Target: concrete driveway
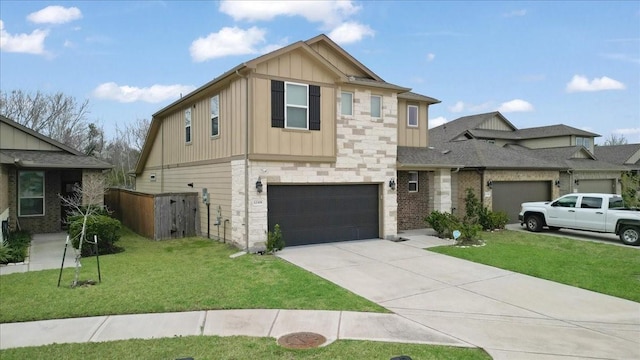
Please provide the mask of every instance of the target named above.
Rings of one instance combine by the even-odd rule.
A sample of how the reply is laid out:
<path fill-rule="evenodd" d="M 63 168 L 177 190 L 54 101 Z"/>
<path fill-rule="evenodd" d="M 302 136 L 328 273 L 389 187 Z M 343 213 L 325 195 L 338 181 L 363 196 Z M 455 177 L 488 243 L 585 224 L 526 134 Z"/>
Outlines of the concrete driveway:
<path fill-rule="evenodd" d="M 449 242 L 427 235 L 424 230 L 402 234 L 410 241 L 394 242 L 380 239 L 285 248 L 278 256 L 374 302 L 420 325 L 467 344 L 483 348 L 496 359 L 640 359 L 640 303 L 617 298 L 423 250 L 424 248 Z"/>

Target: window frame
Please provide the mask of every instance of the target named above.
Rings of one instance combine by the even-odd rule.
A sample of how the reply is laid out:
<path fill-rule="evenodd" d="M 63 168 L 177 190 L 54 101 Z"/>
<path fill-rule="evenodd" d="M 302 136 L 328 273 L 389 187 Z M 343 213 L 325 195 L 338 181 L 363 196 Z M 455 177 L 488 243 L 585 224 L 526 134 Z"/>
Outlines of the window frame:
<path fill-rule="evenodd" d="M 419 107 L 418 105 L 408 104 L 407 107 L 407 127 L 414 128 L 418 128 L 419 126 Z M 415 125 L 411 125 L 411 108 L 415 108 Z"/>
<path fill-rule="evenodd" d="M 212 96 L 210 100 L 210 114 L 211 120 L 210 127 L 211 125 L 211 130 L 210 134 L 212 138 L 216 138 L 220 136 L 220 107 L 219 94 Z M 214 99 L 216 100 L 217 106 L 217 112 L 214 116 L 213 105 Z M 217 131 L 214 135 L 214 118 L 215 118 Z"/>
<path fill-rule="evenodd" d="M 343 116 L 353 116 L 354 112 L 354 93 L 349 91 L 341 91 L 341 99 L 340 114 Z M 349 102 L 350 106 L 350 113 L 344 113 L 344 108 L 345 102 L 343 97 L 346 95 L 349 95 L 351 99 L 350 100 Z"/>
<path fill-rule="evenodd" d="M 292 82 L 284 82 L 284 129 L 301 130 L 309 130 L 309 112 L 310 114 L 309 105 L 309 84 L 298 83 Z M 288 99 L 288 95 L 289 91 L 287 91 L 288 85 L 292 85 L 297 86 L 304 87 L 305 91 L 305 96 L 304 96 L 307 105 L 303 106 L 296 104 L 289 104 Z M 305 109 L 305 117 L 306 125 L 303 129 L 303 127 L 290 126 L 288 120 L 288 111 L 289 107 L 301 109 Z"/>
<path fill-rule="evenodd" d="M 17 191 L 18 199 L 18 217 L 32 217 L 45 216 L 46 210 L 46 199 L 45 195 L 46 191 L 46 175 L 45 171 L 41 170 L 21 170 L 18 174 L 18 187 Z M 31 173 L 38 174 L 42 179 L 41 188 L 41 195 L 37 195 L 23 196 L 21 189 L 23 180 L 22 178 L 23 174 L 28 174 L 26 173 Z M 22 199 L 42 199 L 42 209 L 41 213 L 37 214 L 23 214 Z"/>
<path fill-rule="evenodd" d="M 408 174 L 408 192 L 412 193 L 419 192 L 419 173 L 416 171 L 409 171 Z M 414 190 L 412 190 L 412 184 L 416 185 Z M 415 180 L 411 179 L 414 174 L 415 176 Z"/>
<path fill-rule="evenodd" d="M 578 146 L 582 146 L 588 149 L 590 149 L 591 145 L 591 138 L 587 137 L 576 136 L 576 145 Z M 585 146 L 585 142 L 587 143 Z"/>
<path fill-rule="evenodd" d="M 187 144 L 191 144 L 193 139 L 192 124 L 192 113 L 191 108 L 189 108 L 184 111 L 185 129 L 185 143 Z"/>
<path fill-rule="evenodd" d="M 372 118 L 374 118 L 378 119 L 382 118 L 382 96 L 378 95 L 371 95 L 370 100 L 370 113 Z M 378 116 L 375 116 L 373 113 L 374 106 L 373 101 L 374 97 L 378 99 L 378 104 L 377 108 L 378 112 Z"/>

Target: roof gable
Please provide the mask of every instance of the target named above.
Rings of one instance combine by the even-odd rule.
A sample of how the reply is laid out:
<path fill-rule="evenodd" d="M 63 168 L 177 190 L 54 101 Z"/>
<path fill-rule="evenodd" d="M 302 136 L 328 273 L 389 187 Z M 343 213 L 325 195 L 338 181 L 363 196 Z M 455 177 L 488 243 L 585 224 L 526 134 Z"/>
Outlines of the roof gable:
<path fill-rule="evenodd" d="M 60 151 L 67 152 L 74 155 L 83 155 L 82 153 L 55 140 L 41 134 L 2 115 L 0 115 L 0 125 L 13 129 L 14 132 L 24 134 L 25 138 L 23 142 L 26 144 L 17 148 L 14 146 L 10 147 L 13 149 L 20 150 L 39 150 Z M 11 149 L 6 145 L 1 145 L 0 149 Z M 2 136 L 7 136 L 7 132 L 3 131 Z"/>
<path fill-rule="evenodd" d="M 632 165 L 640 163 L 640 144 L 625 144 L 623 145 L 595 146 L 594 151 L 595 155 L 600 159 L 606 161 L 616 164 L 621 164 Z"/>
<path fill-rule="evenodd" d="M 470 138 L 475 138 L 477 134 L 498 133 L 507 135 L 518 129 L 499 112 L 497 111 L 488 113 L 472 115 L 461 117 L 434 128 L 430 129 L 430 140 L 435 141 L 438 143 L 456 140 L 462 140 Z M 490 136 L 493 138 L 496 136 Z"/>

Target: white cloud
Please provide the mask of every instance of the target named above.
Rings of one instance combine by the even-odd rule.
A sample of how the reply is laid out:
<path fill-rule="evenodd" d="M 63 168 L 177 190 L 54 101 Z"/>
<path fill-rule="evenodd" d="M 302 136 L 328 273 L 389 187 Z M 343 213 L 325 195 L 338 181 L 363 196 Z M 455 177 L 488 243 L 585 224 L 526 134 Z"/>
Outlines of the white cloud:
<path fill-rule="evenodd" d="M 48 6 L 48 7 L 28 15 L 27 18 L 30 22 L 41 24 L 45 23 L 52 24 L 61 24 L 73 21 L 82 18 L 82 14 L 80 10 L 75 7 L 65 8 L 61 6 Z"/>
<path fill-rule="evenodd" d="M 427 55 L 427 61 L 429 61 L 429 62 L 434 60 L 435 59 L 435 55 L 436 54 L 430 53 L 428 54 Z"/>
<path fill-rule="evenodd" d="M 497 110 L 503 113 L 516 112 L 529 112 L 534 110 L 533 105 L 528 102 L 524 100 L 519 99 L 515 99 L 510 101 L 502 103 Z"/>
<path fill-rule="evenodd" d="M 454 113 L 458 113 L 464 111 L 465 107 L 465 103 L 461 101 L 457 101 L 453 106 L 449 107 L 449 111 Z"/>
<path fill-rule="evenodd" d="M 201 37 L 192 42 L 189 50 L 193 61 L 200 62 L 230 55 L 239 55 L 254 54 L 261 51 L 255 46 L 265 41 L 265 30 L 255 27 L 244 30 L 237 27 L 225 27 L 216 33 L 210 33 L 206 38 Z"/>
<path fill-rule="evenodd" d="M 514 10 L 503 14 L 504 17 L 519 17 L 524 16 L 527 14 L 527 10 L 525 9 L 520 9 L 518 10 Z"/>
<path fill-rule="evenodd" d="M 17 34 L 13 35 L 7 32 L 4 28 L 4 24 L 2 20 L 0 20 L 0 48 L 2 51 L 18 53 L 39 54 L 37 55 L 46 54 L 44 47 L 44 42 L 50 31 L 36 29 L 30 34 Z"/>
<path fill-rule="evenodd" d="M 268 21 L 280 16 L 300 16 L 311 22 L 318 22 L 330 27 L 336 26 L 352 15 L 358 12 L 361 7 L 354 5 L 352 1 L 232 1 L 226 0 L 221 2 L 219 9 L 221 12 L 231 16 L 234 20 L 239 21 L 243 20 L 250 21 Z"/>
<path fill-rule="evenodd" d="M 117 101 L 123 103 L 128 103 L 140 101 L 151 103 L 158 103 L 166 100 L 177 99 L 183 94 L 186 94 L 196 89 L 194 86 L 184 85 L 153 85 L 150 87 L 141 88 L 124 85 L 120 86 L 113 82 L 108 82 L 100 85 L 94 89 L 93 94 L 97 98 Z"/>
<path fill-rule="evenodd" d="M 339 44 L 347 44 L 357 42 L 361 40 L 367 36 L 374 36 L 375 32 L 368 26 L 355 22 L 347 22 L 340 25 L 331 31 L 328 35 L 332 40 Z"/>
<path fill-rule="evenodd" d="M 442 125 L 448 122 L 448 120 L 444 117 L 440 116 L 432 119 L 429 119 L 428 125 L 429 129 Z"/>
<path fill-rule="evenodd" d="M 599 78 L 595 78 L 589 81 L 587 77 L 579 75 L 574 75 L 571 81 L 568 84 L 567 82 L 566 91 L 570 93 L 573 92 L 587 92 L 592 91 L 615 90 L 620 90 L 626 88 L 624 84 L 616 80 L 610 78 L 606 76 Z"/>

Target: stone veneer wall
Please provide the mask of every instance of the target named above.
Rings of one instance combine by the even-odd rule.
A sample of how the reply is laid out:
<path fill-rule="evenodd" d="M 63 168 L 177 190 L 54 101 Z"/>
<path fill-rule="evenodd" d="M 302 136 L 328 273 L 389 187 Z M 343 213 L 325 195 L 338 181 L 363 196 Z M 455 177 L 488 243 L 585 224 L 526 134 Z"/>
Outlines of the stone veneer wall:
<path fill-rule="evenodd" d="M 391 190 L 388 185 L 389 180 L 396 177 L 397 141 L 397 99 L 395 95 L 383 97 L 383 119 L 371 119 L 369 111 L 370 91 L 356 91 L 354 95 L 354 116 L 337 115 L 336 136 L 337 159 L 335 163 L 256 161 L 249 161 L 249 230 L 248 241 L 251 248 L 255 243 L 266 241 L 268 222 L 267 212 L 268 208 L 267 196 L 269 184 L 379 184 L 382 190 L 380 204 L 381 220 L 381 237 L 388 237 L 397 235 L 397 203 L 396 190 Z M 243 248 L 245 247 L 245 215 L 244 160 L 234 160 L 232 164 L 232 224 L 233 242 Z M 258 194 L 254 186 L 259 176 L 263 184 L 263 192 Z M 337 112 L 340 108 L 340 91 L 337 91 Z"/>

